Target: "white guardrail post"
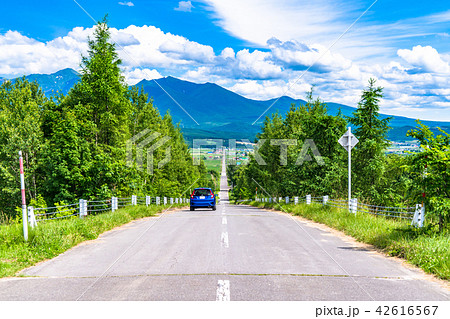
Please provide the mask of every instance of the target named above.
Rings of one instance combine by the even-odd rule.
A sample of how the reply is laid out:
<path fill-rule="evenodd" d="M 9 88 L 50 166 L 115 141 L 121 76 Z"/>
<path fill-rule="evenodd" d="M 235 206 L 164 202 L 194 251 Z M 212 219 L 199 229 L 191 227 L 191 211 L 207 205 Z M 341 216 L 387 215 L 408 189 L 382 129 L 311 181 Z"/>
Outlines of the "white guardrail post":
<path fill-rule="evenodd" d="M 309 205 L 311 204 L 311 195 L 306 195 L 306 204 Z"/>
<path fill-rule="evenodd" d="M 358 208 L 357 202 L 357 198 L 354 198 L 350 200 L 350 212 L 356 215 L 357 213 L 357 206 Z"/>
<path fill-rule="evenodd" d="M 415 212 L 413 218 L 411 225 L 414 226 L 421 228 L 423 227 L 424 220 L 425 214 L 425 205 L 420 204 L 416 204 Z"/>
<path fill-rule="evenodd" d="M 323 196 L 323 205 L 326 206 L 328 202 L 329 198 L 329 197 L 330 196 L 327 195 Z"/>
<path fill-rule="evenodd" d="M 136 195 L 132 195 L 131 199 L 132 203 L 132 205 L 135 205 L 133 206 L 137 205 L 137 196 Z"/>
<path fill-rule="evenodd" d="M 87 200 L 81 199 L 79 201 L 79 217 L 82 218 L 86 216 L 87 216 Z"/>
<path fill-rule="evenodd" d="M 29 206 L 28 209 L 28 221 L 32 229 L 36 226 L 37 226 L 37 224 L 34 213 L 34 208 L 33 206 Z"/>
<path fill-rule="evenodd" d="M 166 205 L 167 205 L 167 197 L 163 197 L 163 204 Z"/>
<path fill-rule="evenodd" d="M 289 198 L 287 195 L 285 198 L 285 203 L 288 204 L 289 204 Z"/>
<path fill-rule="evenodd" d="M 168 202 L 172 205 L 174 203 L 174 199 L 172 198 L 170 198 L 170 202 Z"/>
<path fill-rule="evenodd" d="M 115 210 L 115 197 L 113 197 L 115 196 L 111 197 L 111 211 L 114 212 Z"/>
<path fill-rule="evenodd" d="M 149 207 L 147 206 L 151 205 L 151 197 L 150 196 L 146 196 L 146 206 Z"/>
<path fill-rule="evenodd" d="M 160 197 L 156 197 L 156 205 L 160 205 Z"/>
<path fill-rule="evenodd" d="M 297 205 L 299 201 L 299 197 L 297 196 L 295 196 L 294 199 L 294 204 Z"/>

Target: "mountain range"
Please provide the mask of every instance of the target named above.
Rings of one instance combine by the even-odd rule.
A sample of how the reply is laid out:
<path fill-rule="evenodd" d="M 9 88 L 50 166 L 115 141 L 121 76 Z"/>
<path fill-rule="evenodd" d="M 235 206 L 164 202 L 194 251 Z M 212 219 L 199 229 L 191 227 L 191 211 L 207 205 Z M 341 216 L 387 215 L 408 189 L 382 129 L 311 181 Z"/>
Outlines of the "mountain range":
<path fill-rule="evenodd" d="M 305 104 L 304 100 L 284 96 L 277 99 L 264 100 L 264 101 L 249 99 L 213 83 L 198 84 L 168 76 L 155 80 L 143 80 L 135 85 L 142 88 L 153 100 L 154 105 L 163 114 L 170 112 L 174 122 L 179 124 L 186 139 L 190 142 L 193 138 L 254 139 L 266 115 L 278 112 L 283 115 L 287 112 L 292 104 Z M 65 95 L 79 79 L 79 75 L 74 69 L 64 69 L 52 74 L 33 74 L 25 77 L 30 81 L 37 81 L 47 96 L 58 91 Z M 394 141 L 407 141 L 406 132 L 416 126 L 415 119 L 399 116 L 380 114 L 382 118 L 391 117 L 390 125 L 389 138 Z M 328 113 L 334 115 L 340 111 L 343 115 L 350 116 L 357 109 L 346 105 L 326 101 Z M 450 122 L 422 121 L 426 125 L 431 127 L 433 131 L 438 132 L 437 127 L 450 131 Z M 263 112 L 269 110 L 254 123 Z"/>

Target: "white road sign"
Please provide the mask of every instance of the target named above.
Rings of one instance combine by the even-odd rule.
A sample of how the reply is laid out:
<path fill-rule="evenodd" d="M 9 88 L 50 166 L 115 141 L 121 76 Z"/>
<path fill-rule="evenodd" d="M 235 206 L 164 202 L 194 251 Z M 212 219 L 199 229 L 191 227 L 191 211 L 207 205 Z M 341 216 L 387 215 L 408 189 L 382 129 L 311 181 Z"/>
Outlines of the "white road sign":
<path fill-rule="evenodd" d="M 349 131 L 347 131 L 338 141 L 338 143 L 342 145 L 348 152 L 349 150 L 349 144 L 351 149 L 360 141 Z"/>

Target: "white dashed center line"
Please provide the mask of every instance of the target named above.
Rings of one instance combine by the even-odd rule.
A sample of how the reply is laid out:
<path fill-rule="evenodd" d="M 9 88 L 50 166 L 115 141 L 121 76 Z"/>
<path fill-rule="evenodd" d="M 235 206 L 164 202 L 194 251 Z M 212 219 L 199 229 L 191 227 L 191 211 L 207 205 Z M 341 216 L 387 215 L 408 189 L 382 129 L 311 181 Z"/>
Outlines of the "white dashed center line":
<path fill-rule="evenodd" d="M 230 284 L 229 280 L 218 280 L 217 291 L 216 301 L 230 301 Z"/>
<path fill-rule="evenodd" d="M 227 224 L 227 218 L 226 217 L 222 217 L 222 224 L 225 225 Z"/>
<path fill-rule="evenodd" d="M 227 232 L 222 232 L 221 237 L 221 242 L 223 247 L 227 248 L 229 247 L 228 234 Z"/>

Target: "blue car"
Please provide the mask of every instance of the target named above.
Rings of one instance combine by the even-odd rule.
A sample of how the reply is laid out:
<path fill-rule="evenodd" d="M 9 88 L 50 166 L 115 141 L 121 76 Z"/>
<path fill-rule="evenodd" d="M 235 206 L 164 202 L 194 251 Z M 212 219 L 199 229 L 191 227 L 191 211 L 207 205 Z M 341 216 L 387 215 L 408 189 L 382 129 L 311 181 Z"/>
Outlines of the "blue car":
<path fill-rule="evenodd" d="M 190 210 L 193 211 L 197 208 L 212 208 L 212 210 L 216 210 L 216 197 L 213 192 L 214 191 L 210 188 L 196 188 L 191 195 L 190 204 Z"/>

